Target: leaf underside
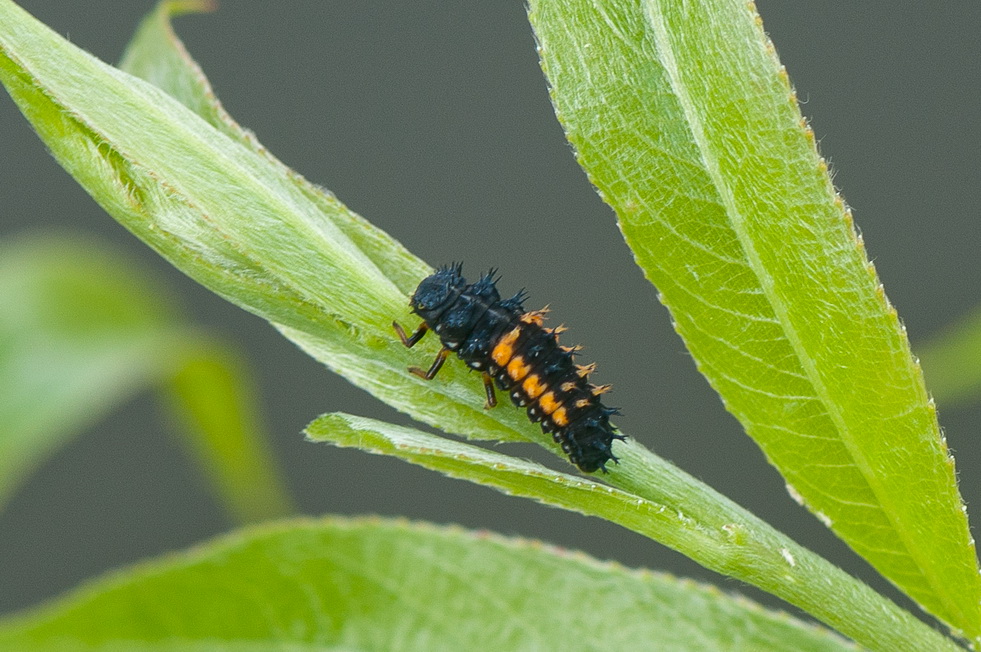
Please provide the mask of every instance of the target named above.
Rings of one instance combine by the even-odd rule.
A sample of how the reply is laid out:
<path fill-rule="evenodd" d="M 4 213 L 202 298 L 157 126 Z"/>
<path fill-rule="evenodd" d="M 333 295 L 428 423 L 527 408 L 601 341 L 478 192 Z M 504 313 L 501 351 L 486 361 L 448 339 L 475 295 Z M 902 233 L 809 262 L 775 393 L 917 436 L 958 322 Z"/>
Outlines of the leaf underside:
<path fill-rule="evenodd" d="M 789 491 L 882 573 L 933 614 L 974 639 L 981 634 L 981 576 L 949 455 L 904 332 L 856 235 L 850 213 L 837 196 L 781 66 L 752 5 L 727 0 L 687 3 L 651 0 L 616 3 L 566 0 L 531 3 L 531 14 L 557 114 L 585 170 L 604 199 L 615 209 L 621 228 L 640 265 L 658 289 L 699 368 L 788 483 Z"/>
<path fill-rule="evenodd" d="M 493 451 L 408 428 L 342 413 L 323 415 L 307 427 L 309 439 L 391 456 L 458 478 L 497 489 L 505 494 L 534 499 L 544 504 L 603 518 L 677 549 L 708 568 L 751 583 L 781 597 L 870 648 L 890 651 L 960 649 L 953 643 L 813 553 L 784 536 L 638 445 L 627 443 L 622 449 L 624 465 L 648 467 L 652 497 L 645 497 Z"/>
<path fill-rule="evenodd" d="M 237 533 L 161 561 L 144 564 L 98 580 L 55 603 L 33 622 L 0 624 L 0 645 L 5 649 L 40 649 L 55 645 L 70 647 L 110 645 L 137 648 L 240 650 L 287 646 L 282 649 L 642 649 L 654 646 L 660 650 L 846 650 L 857 649 L 825 630 L 705 586 L 659 574 L 633 571 L 537 543 L 448 528 L 373 519 L 328 519 L 284 522 Z"/>

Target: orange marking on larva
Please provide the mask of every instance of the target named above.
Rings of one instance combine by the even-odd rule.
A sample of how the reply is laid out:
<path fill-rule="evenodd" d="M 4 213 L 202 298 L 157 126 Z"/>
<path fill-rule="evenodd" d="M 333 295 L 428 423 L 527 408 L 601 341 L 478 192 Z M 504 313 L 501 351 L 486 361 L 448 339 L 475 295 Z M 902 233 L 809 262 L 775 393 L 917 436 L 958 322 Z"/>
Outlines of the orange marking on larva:
<path fill-rule="evenodd" d="M 550 415 L 560 407 L 560 403 L 557 402 L 553 392 L 550 391 L 543 395 L 539 400 L 539 405 L 545 415 Z"/>
<path fill-rule="evenodd" d="M 503 337 L 495 346 L 491 354 L 492 358 L 497 365 L 501 367 L 506 367 L 508 363 L 511 359 L 513 354 L 513 346 L 520 334 L 520 328 L 516 327 Z"/>
<path fill-rule="evenodd" d="M 590 389 L 593 395 L 598 396 L 608 392 L 612 389 L 612 385 L 608 384 L 598 386 L 592 385 L 591 384 Z"/>
<path fill-rule="evenodd" d="M 562 351 L 575 354 L 584 349 L 581 345 L 576 345 L 574 346 L 561 346 L 559 347 Z"/>
<path fill-rule="evenodd" d="M 518 381 L 522 380 L 531 370 L 530 365 L 526 364 L 521 356 L 514 356 L 508 364 L 507 369 L 508 373 L 513 380 Z"/>
<path fill-rule="evenodd" d="M 567 331 L 569 329 L 564 325 L 560 325 L 553 328 L 544 329 L 545 332 L 549 334 L 553 334 L 557 335 Z"/>
<path fill-rule="evenodd" d="M 522 385 L 523 390 L 528 397 L 533 400 L 538 398 L 545 390 L 546 386 L 542 384 L 537 374 L 532 374 L 525 379 Z"/>
<path fill-rule="evenodd" d="M 584 408 L 589 406 L 591 402 L 589 398 L 583 398 L 575 401 L 575 407 L 580 408 Z"/>
<path fill-rule="evenodd" d="M 546 317 L 545 316 L 549 311 L 549 306 L 546 306 L 540 310 L 530 311 L 521 315 L 520 319 L 523 323 L 534 324 L 541 327 Z"/>
<path fill-rule="evenodd" d="M 566 426 L 569 422 L 565 407 L 561 407 L 554 411 L 551 415 L 551 419 L 553 423 L 557 426 L 562 427 Z"/>
<path fill-rule="evenodd" d="M 493 350 L 491 356 L 494 361 L 498 366 L 505 367 L 512 356 L 513 351 L 512 347 L 502 343 L 498 343 Z"/>
<path fill-rule="evenodd" d="M 565 392 L 570 392 L 576 388 L 577 384 L 573 381 L 567 381 L 561 385 L 561 389 Z"/>
<path fill-rule="evenodd" d="M 592 373 L 596 371 L 596 363 L 591 363 L 587 365 L 576 365 L 577 374 L 581 377 L 585 377 Z"/>

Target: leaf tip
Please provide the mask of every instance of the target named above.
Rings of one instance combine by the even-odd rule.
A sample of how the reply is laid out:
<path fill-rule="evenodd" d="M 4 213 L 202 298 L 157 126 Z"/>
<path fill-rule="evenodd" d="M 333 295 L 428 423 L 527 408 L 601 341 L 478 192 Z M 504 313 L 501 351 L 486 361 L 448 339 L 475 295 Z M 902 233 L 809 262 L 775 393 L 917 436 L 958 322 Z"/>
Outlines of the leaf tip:
<path fill-rule="evenodd" d="M 162 0 L 158 6 L 171 16 L 176 16 L 193 13 L 213 13 L 217 11 L 219 7 L 219 0 Z"/>

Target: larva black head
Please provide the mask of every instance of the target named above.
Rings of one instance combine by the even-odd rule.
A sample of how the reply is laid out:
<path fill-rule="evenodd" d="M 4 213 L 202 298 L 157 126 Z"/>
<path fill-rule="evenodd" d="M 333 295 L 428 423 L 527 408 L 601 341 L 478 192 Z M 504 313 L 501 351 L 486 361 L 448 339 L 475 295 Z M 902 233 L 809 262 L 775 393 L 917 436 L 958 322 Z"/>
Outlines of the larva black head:
<path fill-rule="evenodd" d="M 441 267 L 433 274 L 423 280 L 417 288 L 410 301 L 411 310 L 428 322 L 436 317 L 452 304 L 466 284 L 465 280 L 462 276 L 462 265 L 458 263 L 447 266 Z"/>

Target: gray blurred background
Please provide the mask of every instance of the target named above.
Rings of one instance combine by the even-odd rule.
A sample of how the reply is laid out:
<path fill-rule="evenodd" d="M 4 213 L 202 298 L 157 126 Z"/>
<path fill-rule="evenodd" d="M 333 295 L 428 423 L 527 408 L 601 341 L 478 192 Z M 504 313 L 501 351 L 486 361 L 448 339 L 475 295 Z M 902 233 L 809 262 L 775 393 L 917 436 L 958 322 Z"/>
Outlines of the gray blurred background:
<path fill-rule="evenodd" d="M 522 2 L 273 2 L 226 0 L 217 14 L 178 19 L 176 28 L 232 115 L 279 157 L 434 264 L 463 259 L 470 274 L 497 265 L 505 292 L 528 286 L 532 305 L 551 303 L 554 318 L 572 326 L 570 338 L 588 346 L 584 359 L 599 363 L 598 382 L 613 382 L 623 430 L 795 538 L 893 597 L 897 593 L 789 497 L 781 480 L 701 378 L 619 235 L 611 212 L 596 195 L 575 163 L 552 112 Z M 907 325 L 914 346 L 977 304 L 979 293 L 979 107 L 981 5 L 963 0 L 931 9 L 924 3 L 760 3 L 760 12 L 859 226 L 891 299 Z M 511 498 L 389 459 L 304 442 L 300 430 L 319 413 L 340 410 L 406 423 L 405 418 L 322 368 L 265 324 L 192 283 L 107 217 L 51 158 L 7 96 L 0 96 L 0 238 L 53 227 L 98 235 L 139 256 L 148 270 L 182 296 L 191 319 L 241 343 L 255 365 L 267 422 L 288 481 L 305 513 L 399 515 L 537 538 L 605 558 L 701 579 L 779 605 L 748 587 L 712 574 L 670 550 L 610 524 Z M 60 451 L 23 487 L 0 517 L 0 613 L 35 604 L 110 568 L 185 547 L 231 528 L 147 392 Z M 58 32 L 105 60 L 115 63 L 151 0 L 21 1 L 23 6 Z M 981 447 L 972 439 L 981 411 L 976 407 L 944 410 L 941 414 L 970 508 L 981 502 Z"/>

